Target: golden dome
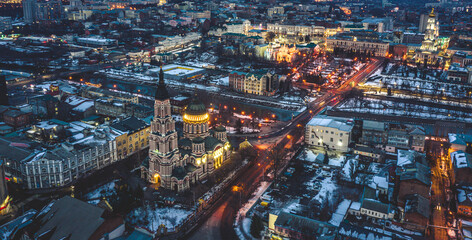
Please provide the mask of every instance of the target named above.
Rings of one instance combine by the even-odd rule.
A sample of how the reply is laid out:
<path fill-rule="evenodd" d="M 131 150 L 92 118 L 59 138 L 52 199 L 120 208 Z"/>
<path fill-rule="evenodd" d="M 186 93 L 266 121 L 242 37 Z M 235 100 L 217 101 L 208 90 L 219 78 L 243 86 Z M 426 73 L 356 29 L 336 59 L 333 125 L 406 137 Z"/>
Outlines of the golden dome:
<path fill-rule="evenodd" d="M 436 16 L 434 12 L 434 8 L 432 8 L 432 10 L 430 14 L 429 13 L 429 17 L 435 17 Z"/>
<path fill-rule="evenodd" d="M 183 118 L 184 122 L 194 124 L 202 123 L 210 121 L 209 120 L 209 115 L 208 113 L 197 115 L 193 115 L 185 113 L 183 116 Z"/>

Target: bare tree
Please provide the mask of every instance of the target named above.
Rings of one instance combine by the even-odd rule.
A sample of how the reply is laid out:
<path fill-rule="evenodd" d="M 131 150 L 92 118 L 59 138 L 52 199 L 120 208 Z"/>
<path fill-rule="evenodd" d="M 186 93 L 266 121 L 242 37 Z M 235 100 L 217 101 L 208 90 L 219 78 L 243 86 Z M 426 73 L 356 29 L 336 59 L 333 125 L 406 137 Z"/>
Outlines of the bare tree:
<path fill-rule="evenodd" d="M 276 147 L 272 149 L 271 149 L 268 154 L 269 159 L 272 163 L 274 170 L 274 181 L 277 182 L 277 178 L 278 172 L 280 168 L 280 165 L 283 159 L 286 154 L 285 148 Z"/>

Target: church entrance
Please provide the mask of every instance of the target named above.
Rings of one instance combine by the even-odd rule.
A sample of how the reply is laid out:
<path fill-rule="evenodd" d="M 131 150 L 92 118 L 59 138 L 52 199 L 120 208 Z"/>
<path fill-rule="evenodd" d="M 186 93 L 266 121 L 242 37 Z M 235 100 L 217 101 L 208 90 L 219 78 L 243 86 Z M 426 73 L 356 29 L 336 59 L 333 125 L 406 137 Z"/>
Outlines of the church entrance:
<path fill-rule="evenodd" d="M 159 188 L 161 184 L 161 178 L 159 174 L 157 173 L 155 173 L 153 179 L 154 177 L 154 184 L 155 182 L 154 186 L 155 184 L 155 189 Z"/>

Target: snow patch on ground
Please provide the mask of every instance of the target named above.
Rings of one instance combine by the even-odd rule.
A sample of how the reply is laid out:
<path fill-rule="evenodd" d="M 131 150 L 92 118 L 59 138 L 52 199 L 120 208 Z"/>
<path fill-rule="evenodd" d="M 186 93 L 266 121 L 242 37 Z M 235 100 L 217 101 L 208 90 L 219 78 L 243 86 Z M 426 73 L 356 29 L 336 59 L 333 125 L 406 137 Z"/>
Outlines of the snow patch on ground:
<path fill-rule="evenodd" d="M 176 227 L 184 222 L 184 220 L 188 218 L 193 211 L 182 208 L 178 206 L 172 207 L 164 207 L 160 208 L 154 207 L 147 205 L 148 206 L 138 208 L 131 211 L 131 212 L 127 217 L 128 223 L 135 226 L 145 228 L 153 232 L 156 232 L 162 223 L 168 230 L 172 231 Z"/>
<path fill-rule="evenodd" d="M 115 182 L 116 184 L 117 180 L 114 180 L 110 182 L 105 184 L 94 190 L 86 194 L 85 197 L 87 199 L 91 199 L 87 202 L 93 204 L 97 204 L 101 201 L 100 200 L 101 197 L 110 196 L 116 193 L 115 186 Z"/>

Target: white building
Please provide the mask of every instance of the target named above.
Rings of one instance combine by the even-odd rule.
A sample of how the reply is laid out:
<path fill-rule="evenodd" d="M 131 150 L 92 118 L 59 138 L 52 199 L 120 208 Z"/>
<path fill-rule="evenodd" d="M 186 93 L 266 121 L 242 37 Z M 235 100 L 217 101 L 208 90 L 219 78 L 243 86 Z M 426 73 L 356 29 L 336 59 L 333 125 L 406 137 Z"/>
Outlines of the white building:
<path fill-rule="evenodd" d="M 311 26 L 299 25 L 295 25 L 277 24 L 279 23 L 272 24 L 268 23 L 270 24 L 267 24 L 267 30 L 271 32 L 273 32 L 277 34 L 298 35 L 304 35 L 302 36 L 311 35 L 324 35 L 325 33 L 325 28 L 321 26 Z"/>
<path fill-rule="evenodd" d="M 82 38 L 77 38 L 76 41 L 79 45 L 82 45 L 94 47 L 106 47 L 117 46 L 118 44 L 117 40 L 113 39 L 109 39 L 94 37 L 84 37 Z"/>
<path fill-rule="evenodd" d="M 0 159 L 6 161 L 7 165 L 5 169 L 6 176 L 17 182 L 23 183 L 27 189 L 44 189 L 58 187 L 66 185 L 81 177 L 86 176 L 97 170 L 109 165 L 121 159 L 117 156 L 117 147 L 116 138 L 124 134 L 123 133 L 104 126 L 95 127 L 81 122 L 71 122 L 68 130 L 72 135 L 69 140 L 52 150 L 34 149 L 29 149 L 29 144 L 21 143 L 12 143 L 5 139 L 0 139 Z"/>
<path fill-rule="evenodd" d="M 350 149 L 348 146 L 351 140 L 351 132 L 353 128 L 353 123 L 351 120 L 343 119 L 337 119 L 326 117 L 313 117 L 308 123 L 306 127 L 305 137 L 305 141 L 308 145 L 322 147 L 326 146 L 330 150 L 334 150 L 342 152 L 346 152 Z"/>
<path fill-rule="evenodd" d="M 218 28 L 210 31 L 209 34 L 211 35 L 220 36 L 226 33 L 230 33 L 247 34 L 248 32 L 251 28 L 251 23 L 248 19 L 243 22 L 235 22 L 225 23 L 223 28 Z"/>

